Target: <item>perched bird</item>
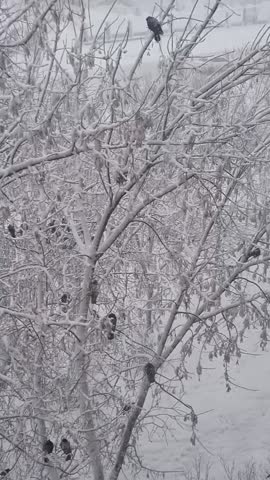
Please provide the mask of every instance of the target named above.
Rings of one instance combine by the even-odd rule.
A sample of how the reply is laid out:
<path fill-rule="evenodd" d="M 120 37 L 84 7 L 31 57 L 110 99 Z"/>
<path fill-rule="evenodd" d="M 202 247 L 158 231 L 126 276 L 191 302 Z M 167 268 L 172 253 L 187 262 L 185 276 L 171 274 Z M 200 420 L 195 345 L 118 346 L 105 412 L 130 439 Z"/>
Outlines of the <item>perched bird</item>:
<path fill-rule="evenodd" d="M 6 469 L 0 473 L 0 476 L 6 476 L 10 471 L 10 469 L 8 468 Z"/>
<path fill-rule="evenodd" d="M 16 238 L 16 233 L 14 225 L 10 224 L 9 223 L 8 227 L 7 227 L 10 234 L 12 238 Z"/>
<path fill-rule="evenodd" d="M 70 443 L 66 438 L 62 438 L 60 445 L 61 448 L 66 456 L 66 461 L 72 460 L 71 459 L 71 447 Z"/>
<path fill-rule="evenodd" d="M 43 447 L 43 451 L 48 454 L 51 454 L 53 451 L 54 445 L 52 441 L 50 440 L 46 440 L 48 441 L 44 442 Z"/>
<path fill-rule="evenodd" d="M 63 293 L 60 300 L 62 304 L 63 303 L 69 303 L 71 299 L 70 296 L 70 294 L 68 293 Z"/>
<path fill-rule="evenodd" d="M 157 19 L 151 16 L 148 16 L 146 19 L 147 25 L 149 29 L 150 30 L 154 33 L 154 37 L 157 43 L 158 42 L 161 40 L 160 34 L 161 35 L 163 35 L 163 31 L 160 23 Z"/>
<path fill-rule="evenodd" d="M 110 313 L 108 316 L 109 319 L 111 323 L 111 330 L 108 335 L 108 339 L 110 340 L 114 339 L 114 333 L 116 329 L 116 325 L 117 321 L 116 315 L 114 313 Z"/>
<path fill-rule="evenodd" d="M 90 293 L 91 303 L 96 305 L 98 296 L 100 290 L 99 287 L 98 281 L 95 279 L 93 279 L 90 285 Z"/>
<path fill-rule="evenodd" d="M 149 362 L 144 367 L 144 372 L 146 375 L 150 383 L 154 383 L 155 381 L 155 375 L 156 371 L 154 365 Z"/>
<path fill-rule="evenodd" d="M 116 329 L 117 319 L 115 314 L 113 313 L 111 313 L 107 315 L 101 320 L 101 329 L 107 333 L 107 336 L 108 340 L 113 340 L 114 338 L 114 334 Z"/>
<path fill-rule="evenodd" d="M 49 454 L 51 454 L 53 451 L 54 445 L 52 441 L 50 440 L 46 440 L 48 441 L 45 441 L 42 448 L 44 453 Z M 49 463 L 49 459 L 46 457 L 44 457 L 44 461 L 45 463 Z"/>
<path fill-rule="evenodd" d="M 256 258 L 256 257 L 260 256 L 261 252 L 259 247 L 257 247 L 252 250 L 251 251 L 248 255 L 247 259 L 251 258 L 252 257 Z"/>

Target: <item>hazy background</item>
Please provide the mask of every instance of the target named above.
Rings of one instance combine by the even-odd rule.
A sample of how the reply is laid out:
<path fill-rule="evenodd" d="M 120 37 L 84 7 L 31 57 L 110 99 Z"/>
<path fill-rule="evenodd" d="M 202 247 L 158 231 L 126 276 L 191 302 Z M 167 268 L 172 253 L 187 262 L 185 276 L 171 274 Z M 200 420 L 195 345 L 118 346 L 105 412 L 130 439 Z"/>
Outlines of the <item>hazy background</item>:
<path fill-rule="evenodd" d="M 243 20 L 248 22 L 257 21 L 266 22 L 270 20 L 270 0 L 228 0 L 222 3 L 221 10 L 225 11 L 229 14 L 234 12 L 239 22 Z M 116 7 L 116 9 L 120 8 L 124 14 L 126 8 L 128 13 L 132 13 L 139 16 L 147 9 L 151 14 L 155 11 L 158 12 L 157 4 L 159 4 L 162 8 L 166 6 L 168 0 L 160 0 L 160 2 L 156 2 L 148 0 L 118 0 Z M 176 0 L 176 9 L 180 12 L 189 12 L 195 3 L 194 0 Z M 107 6 L 112 4 L 111 0 L 91 0 L 91 4 L 94 5 Z M 204 9 L 211 3 L 211 0 L 204 0 L 196 9 L 196 11 Z M 245 15 L 249 15 L 249 18 L 245 20 Z M 232 20 L 235 21 L 236 17 Z"/>

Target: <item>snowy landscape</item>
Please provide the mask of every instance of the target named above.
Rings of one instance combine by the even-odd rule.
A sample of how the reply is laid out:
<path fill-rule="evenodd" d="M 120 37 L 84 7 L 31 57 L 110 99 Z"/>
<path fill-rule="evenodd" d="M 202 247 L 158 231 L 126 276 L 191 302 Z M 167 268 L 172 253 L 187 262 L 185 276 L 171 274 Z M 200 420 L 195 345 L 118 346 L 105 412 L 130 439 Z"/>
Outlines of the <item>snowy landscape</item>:
<path fill-rule="evenodd" d="M 269 350 L 263 353 L 254 340 L 254 331 L 250 337 L 239 366 L 234 362 L 231 366 L 231 373 L 233 380 L 237 386 L 233 387 L 231 392 L 226 392 L 222 362 L 215 364 L 206 361 L 201 379 L 199 381 L 195 367 L 191 368 L 190 380 L 187 382 L 185 400 L 193 406 L 198 413 L 207 412 L 199 417 L 198 434 L 200 442 L 194 448 L 189 441 L 190 433 L 187 429 L 181 429 L 175 425 L 170 427 L 173 438 L 169 438 L 165 441 L 155 440 L 144 450 L 145 446 L 142 444 L 140 449 L 143 454 L 144 464 L 148 466 L 153 465 L 160 470 L 175 470 L 176 473 L 166 474 L 169 479 L 186 478 L 191 469 L 196 479 L 196 464 L 200 461 L 202 478 L 206 478 L 207 467 L 211 467 L 209 471 L 210 478 L 227 478 L 223 463 L 228 467 L 235 465 L 233 478 L 237 478 L 239 470 L 252 470 L 251 466 L 256 465 L 257 474 L 258 478 L 265 478 L 269 470 L 269 453 L 268 440 L 270 432 L 268 424 L 269 413 L 269 398 L 270 392 L 268 378 L 270 373 L 269 356 Z M 138 478 L 147 478 L 146 475 Z M 183 475 L 178 474 L 183 470 Z"/>
<path fill-rule="evenodd" d="M 269 42 L 270 2 L 262 0 L 202 0 L 176 1 L 122 0 L 6 0 L 0 4 L 0 320 L 0 476 L 8 479 L 138 480 L 155 479 L 178 480 L 264 480 L 270 472 L 270 365 L 269 342 L 270 314 L 270 167 L 270 46 Z M 158 19 L 161 41 L 145 22 L 148 16 Z"/>

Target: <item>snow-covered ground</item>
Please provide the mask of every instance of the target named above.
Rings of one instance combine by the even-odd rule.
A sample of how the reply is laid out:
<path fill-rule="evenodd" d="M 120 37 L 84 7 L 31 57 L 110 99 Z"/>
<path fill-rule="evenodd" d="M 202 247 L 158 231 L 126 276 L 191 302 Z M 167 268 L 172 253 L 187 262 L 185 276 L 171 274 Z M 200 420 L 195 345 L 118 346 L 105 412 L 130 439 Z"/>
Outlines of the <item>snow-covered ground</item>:
<path fill-rule="evenodd" d="M 205 368 L 199 382 L 194 363 L 192 378 L 185 385 L 186 394 L 183 399 L 186 403 L 191 404 L 197 413 L 208 412 L 199 416 L 199 422 L 197 432 L 201 444 L 191 445 L 190 440 L 191 431 L 187 428 L 181 428 L 175 424 L 171 429 L 172 438 L 156 440 L 151 443 L 148 438 L 146 444 L 141 444 L 140 451 L 143 455 L 143 462 L 145 466 L 159 470 L 178 471 L 191 469 L 194 459 L 201 457 L 205 466 L 208 462 L 212 465 L 211 478 L 225 479 L 225 472 L 221 466 L 220 457 L 230 466 L 234 460 L 237 469 L 252 461 L 261 466 L 263 479 L 267 470 L 267 461 L 270 457 L 270 355 L 269 351 L 262 352 L 258 344 L 258 331 L 252 330 L 244 349 L 245 353 L 240 360 L 239 366 L 233 360 L 230 369 L 230 374 L 233 380 L 239 387 L 232 387 L 231 392 L 227 393 L 225 387 L 224 374 L 221 361 L 211 362 L 206 359 L 201 364 Z M 181 473 L 166 474 L 166 480 L 174 480 L 184 478 Z M 139 480 L 147 479 L 146 475 L 141 474 Z M 167 399 L 163 397 L 163 403 Z M 270 473 L 270 461 L 268 465 Z"/>

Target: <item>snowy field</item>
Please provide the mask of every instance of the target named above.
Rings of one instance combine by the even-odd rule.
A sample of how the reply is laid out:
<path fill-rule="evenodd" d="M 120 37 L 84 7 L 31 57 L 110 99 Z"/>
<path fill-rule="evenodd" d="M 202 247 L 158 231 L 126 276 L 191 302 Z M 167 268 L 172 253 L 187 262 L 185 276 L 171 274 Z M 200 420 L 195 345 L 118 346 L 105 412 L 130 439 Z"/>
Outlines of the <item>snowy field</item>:
<path fill-rule="evenodd" d="M 185 477 L 179 472 L 184 469 L 188 471 L 196 459 L 201 457 L 204 468 L 208 462 L 211 466 L 210 478 L 226 478 L 225 473 L 221 466 L 221 458 L 229 465 L 236 464 L 236 469 L 243 468 L 246 464 L 254 461 L 261 467 L 263 479 L 268 465 L 270 473 L 270 451 L 269 447 L 270 431 L 270 355 L 269 350 L 262 352 L 258 344 L 259 332 L 252 329 L 238 366 L 233 360 L 230 367 L 230 374 L 237 387 L 232 386 L 231 392 L 227 393 L 226 389 L 222 364 L 219 360 L 211 362 L 206 357 L 202 364 L 204 369 L 200 381 L 197 376 L 195 365 L 190 366 L 190 380 L 185 383 L 186 396 L 182 399 L 187 403 L 192 405 L 197 413 L 208 412 L 199 416 L 199 422 L 197 432 L 200 443 L 192 446 L 190 442 L 190 430 L 175 426 L 171 432 L 174 438 L 148 443 L 146 449 L 141 445 L 141 450 L 144 465 L 151 468 L 170 471 L 174 470 L 180 473 L 166 474 L 166 479 L 173 480 Z M 140 480 L 148 477 L 141 475 Z"/>

